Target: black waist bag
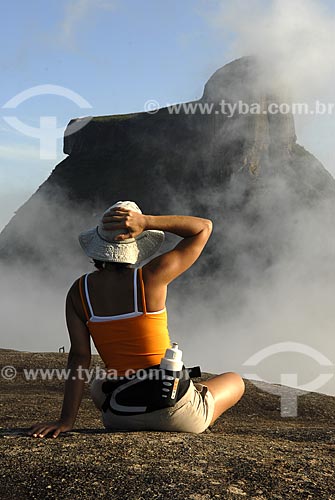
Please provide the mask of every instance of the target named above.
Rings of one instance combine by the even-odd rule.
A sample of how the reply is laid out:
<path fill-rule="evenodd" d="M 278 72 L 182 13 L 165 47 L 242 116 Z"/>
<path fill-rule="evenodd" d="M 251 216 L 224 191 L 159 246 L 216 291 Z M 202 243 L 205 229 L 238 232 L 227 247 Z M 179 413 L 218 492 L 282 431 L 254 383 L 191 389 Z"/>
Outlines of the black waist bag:
<path fill-rule="evenodd" d="M 160 369 L 158 364 L 149 368 L 140 371 L 132 376 L 122 380 L 106 380 L 102 385 L 102 390 L 106 395 L 106 399 L 101 409 L 105 412 L 109 409 L 113 414 L 120 415 L 133 415 L 152 412 L 156 410 L 173 406 L 182 398 L 187 391 L 190 385 L 190 378 L 201 376 L 201 372 L 200 367 L 184 368 L 178 372 L 172 372 Z"/>

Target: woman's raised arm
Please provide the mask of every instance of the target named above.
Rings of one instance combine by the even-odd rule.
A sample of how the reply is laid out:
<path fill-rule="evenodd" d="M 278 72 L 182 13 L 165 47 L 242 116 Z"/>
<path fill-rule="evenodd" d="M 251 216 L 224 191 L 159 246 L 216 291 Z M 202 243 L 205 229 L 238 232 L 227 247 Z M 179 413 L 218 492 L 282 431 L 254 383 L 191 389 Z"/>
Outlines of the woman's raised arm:
<path fill-rule="evenodd" d="M 211 234 L 213 226 L 211 220 L 192 216 L 175 215 L 153 216 L 143 214 L 123 208 L 118 208 L 105 215 L 103 219 L 104 229 L 113 231 L 118 230 L 123 230 L 123 234 L 118 235 L 115 239 L 119 241 L 138 236 L 143 230 L 160 230 L 170 232 L 183 238 L 174 249 L 157 257 L 144 266 L 146 271 L 151 274 L 151 278 L 156 280 L 161 284 L 168 284 L 188 269 L 198 259 L 208 240 Z"/>

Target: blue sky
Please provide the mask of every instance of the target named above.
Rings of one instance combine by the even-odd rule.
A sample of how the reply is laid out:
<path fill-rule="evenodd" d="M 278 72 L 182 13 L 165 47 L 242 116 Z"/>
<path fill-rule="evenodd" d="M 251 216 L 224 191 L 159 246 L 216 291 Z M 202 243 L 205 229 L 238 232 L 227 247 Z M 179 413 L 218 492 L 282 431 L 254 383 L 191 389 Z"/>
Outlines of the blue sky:
<path fill-rule="evenodd" d="M 26 135 L 13 128 L 4 120 L 5 116 L 16 116 L 27 125 L 38 127 L 41 116 L 55 116 L 59 127 L 65 127 L 71 118 L 84 115 L 106 115 L 142 111 L 147 100 L 154 99 L 163 106 L 169 103 L 189 101 L 200 97 L 205 83 L 214 71 L 235 57 L 245 54 L 231 48 L 237 36 L 233 24 L 216 22 L 224 10 L 233 9 L 235 16 L 239 17 L 239 8 L 244 3 L 225 0 L 146 0 L 140 2 L 136 0 L 30 0 L 14 0 L 7 3 L 3 13 L 0 33 L 2 52 L 0 61 L 2 78 L 0 98 L 1 107 L 0 124 L 0 229 L 7 223 L 15 211 L 39 186 L 63 157 L 61 138 L 57 142 L 57 157 L 52 159 L 40 159 L 38 139 Z M 3 109 L 4 104 L 21 92 L 33 87 L 46 84 L 57 85 L 75 92 L 91 104 L 92 109 L 80 109 L 76 104 L 61 96 L 51 95 L 37 95 L 20 104 L 16 109 Z M 301 129 L 299 141 L 330 166 L 333 137 L 326 125 L 321 142 L 315 138 L 315 124 L 311 123 Z M 260 10 L 270 3 L 259 0 L 257 4 Z M 334 8 L 331 2 L 318 2 L 326 6 Z"/>

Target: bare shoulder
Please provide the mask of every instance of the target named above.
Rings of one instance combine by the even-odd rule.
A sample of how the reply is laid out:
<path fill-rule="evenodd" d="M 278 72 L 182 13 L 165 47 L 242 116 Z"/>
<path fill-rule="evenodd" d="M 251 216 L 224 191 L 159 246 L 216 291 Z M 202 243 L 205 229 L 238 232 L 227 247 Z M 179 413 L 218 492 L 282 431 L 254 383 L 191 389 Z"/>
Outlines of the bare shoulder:
<path fill-rule="evenodd" d="M 85 278 L 82 276 L 76 279 L 71 286 L 67 293 L 66 301 L 67 309 L 68 313 L 69 311 L 70 313 L 72 308 L 78 316 L 83 319 L 85 319 L 85 315 L 84 315 L 81 301 L 80 292 L 80 280 Z"/>
<path fill-rule="evenodd" d="M 158 266 L 156 265 L 152 265 L 152 261 L 142 267 L 142 274 L 143 280 L 145 284 L 153 284 L 158 282 L 159 280 Z"/>
<path fill-rule="evenodd" d="M 148 265 L 142 266 L 142 273 L 148 310 L 151 311 L 158 311 L 164 309 L 166 304 L 167 290 L 168 285 L 162 281 L 158 273 L 155 273 Z"/>
<path fill-rule="evenodd" d="M 150 282 L 162 285 L 163 284 L 167 285 L 190 268 L 197 260 L 200 256 L 212 232 L 212 221 L 206 220 L 201 231 L 200 231 L 192 236 L 185 237 L 171 250 L 156 257 L 143 267 L 144 271 L 144 275 Z"/>
<path fill-rule="evenodd" d="M 70 298 L 80 298 L 80 281 L 84 282 L 86 275 L 86 274 L 77 278 L 73 283 L 68 291 L 67 296 Z M 97 270 L 96 272 L 90 273 L 89 274 L 89 280 L 95 281 L 96 275 L 99 274 Z"/>
<path fill-rule="evenodd" d="M 84 276 L 80 276 L 82 277 L 78 277 L 72 284 L 67 293 L 67 298 L 72 300 L 77 297 L 80 297 L 79 287 L 80 285 L 80 280 L 84 278 Z"/>

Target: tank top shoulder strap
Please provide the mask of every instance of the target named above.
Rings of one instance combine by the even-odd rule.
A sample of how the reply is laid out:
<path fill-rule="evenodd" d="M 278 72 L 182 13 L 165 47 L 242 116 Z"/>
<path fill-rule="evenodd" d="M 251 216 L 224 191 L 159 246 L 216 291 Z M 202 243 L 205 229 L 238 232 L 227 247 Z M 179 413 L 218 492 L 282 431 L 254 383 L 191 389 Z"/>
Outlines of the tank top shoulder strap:
<path fill-rule="evenodd" d="M 137 268 L 135 268 L 134 271 L 134 275 L 133 280 L 134 280 L 133 284 L 134 302 L 134 312 L 138 312 L 138 299 L 137 294 Z"/>
<path fill-rule="evenodd" d="M 145 295 L 144 284 L 143 279 L 142 268 L 139 268 L 138 271 L 140 282 L 141 294 L 143 309 L 144 314 L 148 313 L 147 312 L 146 302 Z"/>
<path fill-rule="evenodd" d="M 84 279 L 87 280 L 87 275 L 83 276 L 81 276 L 79 280 L 79 290 L 81 301 L 85 316 L 87 320 L 87 322 L 90 318 L 90 317 L 87 310 L 86 303 L 84 298 L 84 294 L 86 295 L 84 287 Z"/>

